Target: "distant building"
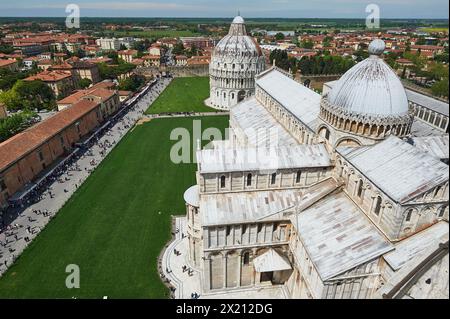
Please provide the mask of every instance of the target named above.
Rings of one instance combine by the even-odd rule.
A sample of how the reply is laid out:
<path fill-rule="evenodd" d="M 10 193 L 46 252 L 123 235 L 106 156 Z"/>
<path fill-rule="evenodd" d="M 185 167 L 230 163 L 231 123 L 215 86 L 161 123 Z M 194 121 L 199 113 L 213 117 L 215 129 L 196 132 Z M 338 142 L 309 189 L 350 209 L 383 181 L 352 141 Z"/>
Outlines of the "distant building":
<path fill-rule="evenodd" d="M 6 69 L 10 71 L 14 72 L 18 70 L 18 64 L 17 60 L 13 59 L 4 60 L 0 59 L 0 69 Z"/>
<path fill-rule="evenodd" d="M 53 65 L 51 67 L 52 70 L 57 70 L 68 71 L 72 73 L 74 77 L 78 80 L 83 79 L 88 79 L 95 84 L 101 80 L 99 70 L 97 64 L 86 61 L 78 59 L 80 58 L 72 57 L 74 58 L 69 59 L 62 63 Z"/>
<path fill-rule="evenodd" d="M 176 61 L 176 65 L 179 66 L 183 66 L 187 65 L 188 58 L 186 56 L 182 55 L 177 55 L 175 58 Z"/>
<path fill-rule="evenodd" d="M 215 46 L 217 42 L 216 40 L 212 38 L 202 37 L 181 37 L 180 40 L 185 48 L 191 48 L 194 46 L 200 49 L 211 48 Z"/>
<path fill-rule="evenodd" d="M 72 73 L 68 71 L 62 71 L 58 70 L 50 71 L 48 70 L 29 77 L 24 80 L 27 81 L 33 81 L 38 80 L 42 81 L 48 85 L 53 91 L 55 95 L 55 97 L 66 96 L 72 92 L 76 88 L 77 84 L 76 85 L 76 80 Z"/>
<path fill-rule="evenodd" d="M 96 44 L 103 50 L 106 51 L 118 51 L 120 48 L 120 40 L 119 40 L 115 38 L 101 38 L 96 40 Z"/>
<path fill-rule="evenodd" d="M 118 52 L 118 57 L 128 63 L 132 63 L 134 58 L 138 55 L 138 51 L 136 50 L 124 50 Z"/>
<path fill-rule="evenodd" d="M 146 55 L 142 57 L 142 59 L 144 62 L 144 66 L 146 67 L 155 66 L 159 67 L 161 63 L 161 59 L 160 55 Z"/>

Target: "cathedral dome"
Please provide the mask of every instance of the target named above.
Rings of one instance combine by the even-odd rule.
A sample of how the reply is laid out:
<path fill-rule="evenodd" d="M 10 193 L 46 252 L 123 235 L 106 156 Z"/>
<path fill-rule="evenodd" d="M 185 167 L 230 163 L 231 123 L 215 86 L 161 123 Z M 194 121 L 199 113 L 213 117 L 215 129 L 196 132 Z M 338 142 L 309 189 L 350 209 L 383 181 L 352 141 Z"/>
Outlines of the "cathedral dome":
<path fill-rule="evenodd" d="M 359 63 L 353 67 L 342 76 L 328 95 L 328 101 L 334 106 L 340 108 L 347 113 L 356 114 L 364 116 L 382 117 L 400 116 L 407 115 L 409 107 L 405 90 L 400 80 L 396 74 L 379 56 L 384 52 L 385 46 L 384 41 L 378 39 L 371 42 L 369 48 L 370 57 Z"/>

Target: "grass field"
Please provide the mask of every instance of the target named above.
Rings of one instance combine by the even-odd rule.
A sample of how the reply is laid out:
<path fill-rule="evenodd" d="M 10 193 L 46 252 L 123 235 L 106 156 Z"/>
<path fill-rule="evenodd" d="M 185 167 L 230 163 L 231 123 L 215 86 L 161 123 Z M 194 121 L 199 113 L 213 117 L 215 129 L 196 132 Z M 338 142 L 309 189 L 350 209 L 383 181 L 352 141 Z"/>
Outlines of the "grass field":
<path fill-rule="evenodd" d="M 155 114 L 171 112 L 212 112 L 217 111 L 204 105 L 204 101 L 209 97 L 209 79 L 206 77 L 187 77 L 185 78 L 175 78 L 171 83 L 149 108 L 146 112 L 148 114 Z"/>
<path fill-rule="evenodd" d="M 137 37 L 142 38 L 156 38 L 171 37 L 175 38 L 180 37 L 185 37 L 198 36 L 199 34 L 193 32 L 188 30 L 149 30 L 147 31 L 118 31 L 114 32 L 114 36 L 118 37 L 129 36 Z"/>
<path fill-rule="evenodd" d="M 421 28 L 420 30 L 424 32 L 432 33 L 436 33 L 443 32 L 448 34 L 449 32 L 449 28 L 447 27 L 430 27 L 428 28 Z"/>
<path fill-rule="evenodd" d="M 184 214 L 185 208 L 183 193 L 187 188 L 195 183 L 195 164 L 174 164 L 169 160 L 170 149 L 176 142 L 169 139 L 171 130 L 178 127 L 185 127 L 192 132 L 192 118 L 178 118 L 174 119 L 158 119 L 137 127 L 129 133 L 88 179 L 30 246 L 24 252 L 13 267 L 0 280 L 0 298 L 96 298 L 107 296 L 111 298 L 165 298 L 169 292 L 159 279 L 157 271 L 157 257 L 170 237 L 170 214 Z M 80 268 L 80 289 L 66 289 L 65 284 L 66 274 L 65 269 L 68 264 L 77 264 Z M 224 128 L 228 126 L 228 117 L 202 117 L 202 129 L 209 127 Z"/>

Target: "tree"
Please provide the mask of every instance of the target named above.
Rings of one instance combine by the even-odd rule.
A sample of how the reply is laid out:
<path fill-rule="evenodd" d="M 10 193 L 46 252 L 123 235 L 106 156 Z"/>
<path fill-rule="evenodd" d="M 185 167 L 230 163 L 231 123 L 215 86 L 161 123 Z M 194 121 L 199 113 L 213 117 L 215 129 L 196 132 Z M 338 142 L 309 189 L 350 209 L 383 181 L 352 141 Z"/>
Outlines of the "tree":
<path fill-rule="evenodd" d="M 4 103 L 9 110 L 41 110 L 46 109 L 51 110 L 56 107 L 56 103 L 54 94 L 50 87 L 40 80 L 32 81 L 26 81 L 18 80 L 11 90 L 4 92 L 0 95 L 0 101 Z"/>
<path fill-rule="evenodd" d="M 279 32 L 275 35 L 275 39 L 278 41 L 280 41 L 285 39 L 285 35 L 283 33 Z"/>
<path fill-rule="evenodd" d="M 91 80 L 87 78 L 84 78 L 79 81 L 79 86 L 83 89 L 88 88 L 92 83 L 92 81 Z"/>
<path fill-rule="evenodd" d="M 185 54 L 185 48 L 182 42 L 177 42 L 179 43 L 175 44 L 172 50 L 172 53 L 176 55 L 181 55 Z"/>
<path fill-rule="evenodd" d="M 120 81 L 119 85 L 119 89 L 121 90 L 128 91 L 137 91 L 145 82 L 145 78 L 141 76 L 135 75 L 132 76 L 124 79 Z"/>
<path fill-rule="evenodd" d="M 431 89 L 433 94 L 437 96 L 443 96 L 448 98 L 449 96 L 449 79 L 447 78 L 444 79 L 439 81 L 432 85 Z"/>

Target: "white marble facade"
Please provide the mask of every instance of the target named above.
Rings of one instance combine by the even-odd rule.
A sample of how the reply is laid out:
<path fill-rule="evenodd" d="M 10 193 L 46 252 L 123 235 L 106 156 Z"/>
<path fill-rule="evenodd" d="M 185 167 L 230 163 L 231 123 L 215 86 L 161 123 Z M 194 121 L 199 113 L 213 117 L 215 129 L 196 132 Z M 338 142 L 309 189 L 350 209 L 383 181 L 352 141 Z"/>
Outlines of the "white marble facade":
<path fill-rule="evenodd" d="M 334 86 L 341 92 L 326 91 L 322 96 L 306 88 L 275 67 L 256 75 L 255 95 L 230 109 L 231 136 L 228 142 L 213 141 L 210 148 L 198 151 L 197 184 L 186 192 L 188 236 L 191 263 L 201 270 L 203 292 L 226 291 L 249 287 L 260 288 L 281 285 L 290 298 L 381 298 L 382 287 L 391 287 L 387 293 L 393 293 L 393 280 L 409 275 L 408 270 L 434 252 L 441 243 L 448 242 L 449 194 L 449 166 L 430 153 L 414 146 L 410 129 L 414 117 L 403 88 L 396 77 L 381 58 L 383 43 L 376 41 L 371 45 L 371 57 L 349 71 L 342 81 L 355 81 L 352 86 L 342 82 Z M 256 147 L 272 148 L 276 165 L 266 165 L 259 162 L 239 162 Z M 279 143 L 272 144 L 254 132 L 261 129 L 275 130 Z M 430 291 L 427 296 L 448 296 L 448 276 L 446 283 L 435 287 L 446 287 L 447 291 Z M 234 32 L 242 32 L 243 20 L 237 19 Z M 373 68 L 382 69 L 384 73 L 374 80 Z M 367 89 L 378 101 L 366 101 Z M 449 137 L 443 129 L 437 133 L 444 139 Z M 223 160 L 230 154 L 236 158 L 231 162 Z M 331 106 L 324 109 L 324 101 Z"/>
<path fill-rule="evenodd" d="M 210 93 L 209 104 L 217 109 L 228 110 L 234 105 L 254 94 L 255 82 L 255 76 L 265 70 L 265 59 L 261 49 L 255 39 L 247 35 L 244 19 L 238 15 L 234 19 L 230 27 L 229 33 L 218 43 L 213 52 L 210 67 Z"/>

